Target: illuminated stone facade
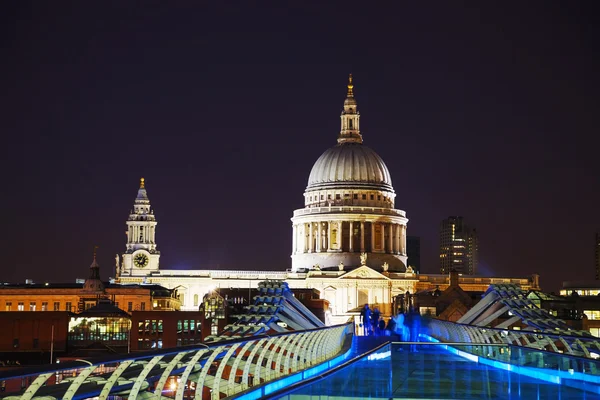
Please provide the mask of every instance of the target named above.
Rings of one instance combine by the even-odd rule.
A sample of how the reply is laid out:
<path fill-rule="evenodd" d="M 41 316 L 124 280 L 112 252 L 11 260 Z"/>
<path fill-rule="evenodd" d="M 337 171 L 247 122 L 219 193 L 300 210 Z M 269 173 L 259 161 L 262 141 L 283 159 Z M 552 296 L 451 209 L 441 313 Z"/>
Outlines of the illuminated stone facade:
<path fill-rule="evenodd" d="M 126 275 L 145 275 L 159 269 L 159 263 L 160 253 L 157 249 L 156 240 L 156 220 L 146 191 L 144 178 L 141 178 L 140 185 L 134 204 L 127 221 L 127 236 L 126 251 L 122 256 L 122 264 L 119 268 L 119 274 Z M 117 265 L 120 263 L 117 259 Z"/>
<path fill-rule="evenodd" d="M 94 253 L 94 259 L 89 269 L 91 273 L 84 283 L 64 284 L 34 284 L 30 283 L 22 284 L 0 284 L 0 311 L 12 312 L 17 311 L 65 311 L 79 313 L 96 306 L 103 299 L 111 300 L 118 307 L 128 312 L 139 311 L 162 310 L 166 311 L 179 310 L 181 303 L 177 296 L 176 290 L 172 290 L 156 285 L 142 285 L 134 284 L 125 286 L 112 283 L 105 283 L 100 280 L 99 267 Z"/>
<path fill-rule="evenodd" d="M 372 150 L 363 144 L 363 138 L 360 132 L 360 117 L 353 91 L 351 76 L 341 116 L 341 128 L 336 145 L 323 153 L 312 168 L 305 193 L 305 208 L 294 211 L 292 222 L 292 271 L 339 266 L 356 267 L 360 265 L 359 258 L 361 253 L 367 253 L 373 268 L 382 271 L 385 262 L 389 271 L 402 272 L 406 270 L 406 225 L 408 221 L 405 212 L 394 208 L 395 195 L 389 171 L 382 159 Z"/>
<path fill-rule="evenodd" d="M 198 310 L 205 295 L 220 288 L 255 289 L 259 282 L 269 279 L 284 279 L 291 289 L 317 289 L 330 306 L 324 318 L 328 324 L 344 323 L 350 317 L 358 315 L 360 308 L 366 303 L 379 308 L 383 316 L 390 316 L 394 296 L 438 287 L 442 290 L 449 286 L 449 275 L 421 275 L 406 267 L 406 228 L 408 220 L 404 211 L 394 208 L 395 194 L 388 169 L 383 161 L 375 152 L 362 144 L 357 106 L 351 80 L 341 117 L 341 128 L 337 145 L 326 151 L 313 166 L 305 193 L 305 208 L 294 211 L 292 219 L 292 267 L 289 271 L 195 270 L 170 270 L 156 267 L 129 268 L 124 259 L 135 247 L 149 243 L 131 242 L 128 235 L 127 251 L 123 258 L 123 267 L 116 265 L 116 282 L 123 284 L 144 283 L 161 285 L 168 288 L 177 288 L 184 311 Z M 491 283 L 518 283 L 526 289 L 536 284 L 528 279 L 461 277 L 459 283 L 463 289 L 484 292 Z M 130 220 L 149 214 L 149 203 L 145 214 L 135 214 Z M 152 214 L 152 233 L 156 228 L 156 222 Z M 157 250 L 153 233 L 150 244 Z M 143 198 L 148 199 L 144 189 Z"/>

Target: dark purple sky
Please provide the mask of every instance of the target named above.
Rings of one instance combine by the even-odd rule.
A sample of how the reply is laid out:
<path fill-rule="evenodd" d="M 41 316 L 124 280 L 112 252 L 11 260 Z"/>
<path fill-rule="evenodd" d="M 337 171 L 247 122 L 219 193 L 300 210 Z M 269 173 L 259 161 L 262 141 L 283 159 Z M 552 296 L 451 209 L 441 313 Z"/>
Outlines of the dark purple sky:
<path fill-rule="evenodd" d="M 422 236 L 422 272 L 438 273 L 438 225 L 448 215 L 462 215 L 479 230 L 482 274 L 523 277 L 539 272 L 543 288 L 556 291 L 564 279 L 593 279 L 594 232 L 600 228 L 599 85 L 598 11 L 593 2 L 499 2 L 495 4 L 396 2 L 374 6 L 367 2 L 301 2 L 260 8 L 247 5 L 207 6 L 197 2 L 112 2 L 44 2 L 3 4 L 0 12 L 1 70 L 2 194 L 2 243 L 0 257 L 2 281 L 69 281 L 86 276 L 94 244 L 98 245 L 103 278 L 113 275 L 114 254 L 125 249 L 125 222 L 142 175 L 159 222 L 157 234 L 162 268 L 283 269 L 290 267 L 292 210 L 303 207 L 303 193 L 312 165 L 323 151 L 335 143 L 348 73 L 353 72 L 365 143 L 377 151 L 389 166 L 397 196 L 396 207 L 408 211 L 408 234 Z"/>

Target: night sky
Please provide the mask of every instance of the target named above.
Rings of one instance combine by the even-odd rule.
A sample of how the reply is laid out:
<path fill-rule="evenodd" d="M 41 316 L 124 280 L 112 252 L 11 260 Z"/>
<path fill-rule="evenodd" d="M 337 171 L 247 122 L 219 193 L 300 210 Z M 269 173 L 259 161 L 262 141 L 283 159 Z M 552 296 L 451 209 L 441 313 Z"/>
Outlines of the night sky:
<path fill-rule="evenodd" d="M 498 2 L 494 5 L 477 2 L 393 2 L 372 4 L 368 2 L 274 2 L 272 6 L 252 7 L 253 2 L 34 2 L 3 3 L 0 11 L 1 47 L 0 131 L 2 135 L 1 281 L 73 282 L 76 277 L 87 277 L 93 246 L 98 244 L 102 278 L 114 277 L 114 255 L 125 251 L 125 223 L 143 175 L 158 222 L 157 235 L 161 268 L 283 270 L 290 267 L 292 211 L 303 206 L 303 194 L 311 167 L 323 151 L 336 143 L 348 72 L 353 73 L 364 141 L 387 162 L 396 193 L 396 208 L 407 211 L 409 235 L 420 235 L 423 273 L 439 273 L 438 232 L 440 221 L 450 215 L 462 215 L 479 231 L 481 275 L 526 277 L 539 272 L 543 289 L 556 292 L 562 281 L 594 278 L 594 232 L 600 228 L 599 91 L 598 7 L 592 2 Z"/>

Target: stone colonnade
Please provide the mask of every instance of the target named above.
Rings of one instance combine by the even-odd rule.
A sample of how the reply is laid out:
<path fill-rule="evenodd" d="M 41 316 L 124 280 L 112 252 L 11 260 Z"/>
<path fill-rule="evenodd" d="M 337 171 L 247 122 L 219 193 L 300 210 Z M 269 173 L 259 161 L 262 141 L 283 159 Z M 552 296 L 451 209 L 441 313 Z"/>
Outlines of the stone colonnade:
<path fill-rule="evenodd" d="M 127 234 L 128 244 L 141 243 L 154 244 L 155 233 L 156 225 L 135 225 L 131 224 L 133 225 L 129 225 Z"/>
<path fill-rule="evenodd" d="M 406 255 L 406 225 L 392 222 L 348 221 L 330 221 L 306 222 L 293 224 L 293 233 L 292 254 L 331 252 L 370 252 Z"/>

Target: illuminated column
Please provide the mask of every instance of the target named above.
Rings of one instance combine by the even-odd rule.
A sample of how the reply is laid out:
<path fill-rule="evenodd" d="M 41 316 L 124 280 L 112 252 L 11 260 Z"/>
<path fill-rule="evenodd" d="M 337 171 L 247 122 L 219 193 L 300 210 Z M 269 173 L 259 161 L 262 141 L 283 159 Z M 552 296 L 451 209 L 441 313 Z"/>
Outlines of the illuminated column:
<path fill-rule="evenodd" d="M 388 253 L 392 254 L 394 253 L 393 246 L 393 225 L 391 222 L 388 226 Z"/>
<path fill-rule="evenodd" d="M 316 247 L 316 252 L 321 252 L 321 229 L 320 222 L 317 222 L 316 224 L 317 228 Z"/>
<path fill-rule="evenodd" d="M 400 254 L 400 225 L 396 224 L 394 226 L 396 229 L 396 233 L 394 237 L 396 244 L 395 246 L 396 254 Z"/>
<path fill-rule="evenodd" d="M 303 223 L 303 229 L 302 234 L 303 242 L 302 240 L 303 245 L 303 249 L 302 252 L 305 253 L 306 253 L 308 249 L 307 236 L 307 224 L 305 223 Z"/>
<path fill-rule="evenodd" d="M 293 233 L 292 238 L 293 236 L 292 250 L 292 254 L 296 254 L 297 244 L 297 228 L 296 224 L 293 224 Z"/>
<path fill-rule="evenodd" d="M 406 255 L 406 225 L 402 225 L 401 228 L 401 240 L 400 238 L 401 244 L 401 253 L 402 255 Z"/>
<path fill-rule="evenodd" d="M 330 251 L 331 249 L 331 221 L 328 221 L 327 224 L 328 225 L 327 229 L 327 250 Z"/>
<path fill-rule="evenodd" d="M 313 229 L 312 222 L 308 224 L 309 230 L 309 243 L 308 252 L 311 253 L 313 252 L 314 248 L 313 233 Z"/>
<path fill-rule="evenodd" d="M 349 252 L 353 252 L 353 221 L 349 221 Z"/>
<path fill-rule="evenodd" d="M 361 253 L 364 252 L 365 252 L 365 245 L 364 238 L 365 240 L 364 229 L 364 221 L 361 221 L 360 224 L 361 233 L 360 236 L 360 242 L 361 240 L 360 249 Z"/>
<path fill-rule="evenodd" d="M 371 252 L 374 252 L 375 250 L 375 223 L 373 222 L 371 222 Z"/>
<path fill-rule="evenodd" d="M 385 226 L 382 222 L 380 231 L 381 233 L 381 242 L 382 252 L 385 252 Z"/>

